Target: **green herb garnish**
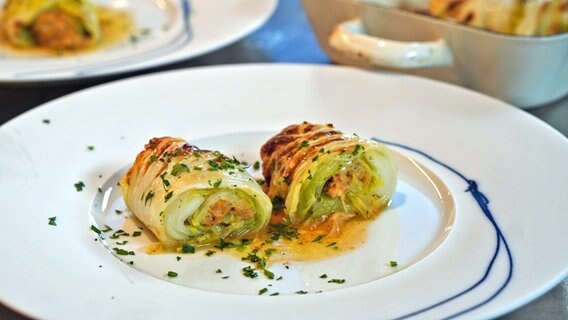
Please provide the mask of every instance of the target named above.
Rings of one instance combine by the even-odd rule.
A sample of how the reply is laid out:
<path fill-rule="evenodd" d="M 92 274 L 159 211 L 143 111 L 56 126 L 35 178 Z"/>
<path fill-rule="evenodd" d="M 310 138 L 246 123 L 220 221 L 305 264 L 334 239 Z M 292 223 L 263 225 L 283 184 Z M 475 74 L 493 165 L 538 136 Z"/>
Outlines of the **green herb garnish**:
<path fill-rule="evenodd" d="M 48 218 L 48 225 L 55 226 L 57 226 L 56 220 L 56 216 Z"/>
<path fill-rule="evenodd" d="M 310 242 L 314 243 L 320 243 L 325 236 L 326 235 L 321 234 L 323 235 L 319 235 Z"/>
<path fill-rule="evenodd" d="M 279 211 L 284 209 L 285 207 L 285 201 L 282 197 L 278 196 L 275 196 L 272 200 L 273 210 L 275 211 Z"/>
<path fill-rule="evenodd" d="M 85 184 L 81 181 L 80 181 L 76 183 L 75 182 L 74 187 L 77 189 L 75 190 L 79 192 L 81 191 L 85 188 Z"/>
<path fill-rule="evenodd" d="M 167 274 L 168 277 L 173 278 L 178 276 L 178 274 L 176 272 L 172 271 L 168 271 Z"/>
<path fill-rule="evenodd" d="M 95 232 L 95 233 L 100 235 L 101 233 L 101 232 L 98 228 L 93 225 L 90 226 L 92 227 L 90 227 L 93 232 Z"/>
<path fill-rule="evenodd" d="M 346 280 L 344 279 L 332 279 L 327 282 L 329 283 L 334 283 L 341 284 L 345 283 Z"/>
<path fill-rule="evenodd" d="M 191 254 L 195 253 L 195 247 L 192 246 L 188 244 L 183 244 L 182 247 L 182 252 L 187 253 L 193 253 Z"/>
<path fill-rule="evenodd" d="M 242 272 L 245 277 L 254 278 L 256 278 L 258 275 L 256 271 L 250 266 L 248 266 L 243 268 L 242 267 Z"/>
<path fill-rule="evenodd" d="M 176 163 L 172 169 L 171 174 L 171 175 L 176 176 L 184 172 L 190 172 L 190 170 L 185 164 L 181 163 L 177 163 L 177 165 Z"/>
<path fill-rule="evenodd" d="M 144 205 L 147 205 L 148 201 L 152 201 L 151 200 L 154 196 L 155 195 L 153 191 L 150 190 L 147 194 L 144 201 Z"/>
<path fill-rule="evenodd" d="M 297 150 L 299 150 L 305 148 L 309 146 L 309 142 L 307 140 L 303 140 L 299 146 L 298 146 Z"/>

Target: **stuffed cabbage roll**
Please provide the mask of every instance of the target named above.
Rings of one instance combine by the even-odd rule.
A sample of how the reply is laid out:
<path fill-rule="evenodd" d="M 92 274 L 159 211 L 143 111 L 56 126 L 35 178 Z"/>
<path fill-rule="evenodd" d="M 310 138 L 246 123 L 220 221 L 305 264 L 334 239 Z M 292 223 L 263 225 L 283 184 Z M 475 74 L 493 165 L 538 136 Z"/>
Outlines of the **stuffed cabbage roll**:
<path fill-rule="evenodd" d="M 2 18 L 2 25 L 4 36 L 8 42 L 17 47 L 39 47 L 57 50 L 73 50 L 80 49 L 98 42 L 101 37 L 101 29 L 95 6 L 88 0 L 9 0 L 5 3 Z"/>
<path fill-rule="evenodd" d="M 241 166 L 238 160 L 229 158 L 217 151 L 201 150 L 180 138 L 164 137 L 151 139 L 120 182 L 125 202 L 131 212 L 153 232 L 160 241 L 168 247 L 177 248 L 185 244 L 202 245 L 213 244 L 221 240 L 235 240 L 250 236 L 264 228 L 270 218 L 272 207 L 270 199 L 264 194 L 260 185 Z"/>
<path fill-rule="evenodd" d="M 385 145 L 355 136 L 349 137 L 338 131 L 330 124 L 324 125 L 305 123 L 289 126 L 273 137 L 261 147 L 261 156 L 268 195 L 272 200 L 276 210 L 282 210 L 289 221 L 294 225 L 317 226 L 327 220 L 332 221 L 334 229 L 340 227 L 341 223 L 357 215 L 366 218 L 375 215 L 388 204 L 395 191 L 397 176 L 397 169 L 391 152 Z"/>

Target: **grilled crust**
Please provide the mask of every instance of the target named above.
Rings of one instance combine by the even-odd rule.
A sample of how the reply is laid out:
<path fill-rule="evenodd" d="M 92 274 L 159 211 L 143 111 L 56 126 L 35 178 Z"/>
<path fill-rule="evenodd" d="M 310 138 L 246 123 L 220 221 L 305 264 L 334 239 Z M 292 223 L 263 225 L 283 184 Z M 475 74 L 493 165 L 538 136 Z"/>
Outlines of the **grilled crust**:
<path fill-rule="evenodd" d="M 154 157 L 159 158 L 165 155 L 171 155 L 168 157 L 163 157 L 171 161 L 171 157 L 178 156 L 184 157 L 194 151 L 202 151 L 196 147 L 187 143 L 184 139 L 171 137 L 165 136 L 167 137 L 161 137 L 153 138 L 145 145 L 143 150 L 138 154 L 133 165 L 132 166 L 121 180 L 121 185 L 130 185 L 132 177 L 135 172 L 141 175 L 145 174 L 150 166 L 154 161 L 150 160 Z M 168 163 L 165 161 L 161 161 L 162 165 L 162 170 L 159 171 L 159 175 L 166 168 Z"/>
<path fill-rule="evenodd" d="M 340 131 L 336 130 L 332 124 L 313 124 L 306 122 L 299 124 L 291 125 L 285 128 L 279 133 L 266 142 L 262 147 L 260 153 L 263 166 L 263 173 L 268 189 L 268 196 L 272 199 L 277 196 L 283 197 L 287 194 L 290 182 L 300 165 L 317 157 L 326 152 L 326 146 L 333 142 L 349 140 Z M 351 143 L 343 145 L 344 150 L 351 149 L 355 143 Z"/>

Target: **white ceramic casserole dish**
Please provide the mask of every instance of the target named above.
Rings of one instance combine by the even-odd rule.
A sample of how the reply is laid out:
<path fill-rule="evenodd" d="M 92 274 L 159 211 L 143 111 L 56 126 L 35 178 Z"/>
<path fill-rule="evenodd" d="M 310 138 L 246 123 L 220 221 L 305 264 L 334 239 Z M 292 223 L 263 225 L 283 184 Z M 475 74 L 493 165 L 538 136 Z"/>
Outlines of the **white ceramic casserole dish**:
<path fill-rule="evenodd" d="M 413 12 L 370 4 L 364 4 L 351 0 L 302 0 L 306 11 L 320 44 L 334 62 L 361 67 L 401 71 L 460 85 L 489 95 L 523 108 L 536 107 L 559 99 L 568 94 L 568 33 L 550 36 L 534 37 L 507 35 L 475 28 Z"/>

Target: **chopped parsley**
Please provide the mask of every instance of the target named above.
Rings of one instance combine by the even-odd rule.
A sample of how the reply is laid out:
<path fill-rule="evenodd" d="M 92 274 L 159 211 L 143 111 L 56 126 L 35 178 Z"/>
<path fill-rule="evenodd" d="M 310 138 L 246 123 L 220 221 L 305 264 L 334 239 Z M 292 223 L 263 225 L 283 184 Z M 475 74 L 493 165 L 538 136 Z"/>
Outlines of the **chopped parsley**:
<path fill-rule="evenodd" d="M 120 229 L 116 231 L 110 236 L 110 239 L 117 239 L 122 236 L 131 236 L 123 230 L 121 229 Z M 104 230 L 103 230 L 103 232 L 108 232 Z M 110 229 L 110 227 L 108 231 L 112 230 Z"/>
<path fill-rule="evenodd" d="M 56 220 L 56 216 L 48 218 L 48 225 L 55 226 L 57 226 Z"/>
<path fill-rule="evenodd" d="M 90 226 L 92 227 L 90 227 L 93 232 L 95 232 L 95 233 L 100 235 L 101 233 L 101 232 L 98 228 L 93 225 Z"/>
<path fill-rule="evenodd" d="M 323 274 L 318 278 L 326 279 L 328 277 L 327 274 Z"/>
<path fill-rule="evenodd" d="M 176 163 L 172 169 L 171 174 L 171 175 L 176 176 L 184 172 L 190 172 L 190 170 L 185 164 L 181 163 L 177 163 L 177 165 Z"/>
<path fill-rule="evenodd" d="M 271 296 L 278 296 L 279 294 L 279 292 L 275 292 L 271 294 L 269 295 Z"/>
<path fill-rule="evenodd" d="M 259 161 L 255 161 L 253 165 L 253 169 L 255 170 L 259 170 L 260 168 L 260 163 Z"/>
<path fill-rule="evenodd" d="M 259 290 L 258 295 L 261 295 L 267 292 L 268 290 L 267 288 L 263 288 Z"/>
<path fill-rule="evenodd" d="M 85 188 L 85 184 L 81 181 L 80 181 L 76 183 L 75 182 L 74 186 L 76 190 L 76 191 L 80 192 L 81 191 Z"/>
<path fill-rule="evenodd" d="M 178 273 L 177 273 L 173 271 L 168 271 L 167 274 L 168 277 L 173 278 L 178 276 Z"/>
<path fill-rule="evenodd" d="M 181 260 L 181 257 L 180 256 L 176 256 L 176 260 L 179 261 Z"/>
<path fill-rule="evenodd" d="M 357 155 L 362 148 L 363 147 L 359 144 L 357 144 L 352 152 L 352 155 L 355 156 Z"/>
<path fill-rule="evenodd" d="M 168 192 L 165 196 L 164 199 L 165 203 L 166 202 L 173 196 L 173 191 Z"/>
<path fill-rule="evenodd" d="M 210 167 L 206 170 L 213 171 L 214 171 L 222 169 L 221 165 L 216 161 L 214 160 L 208 160 L 208 163 Z"/>
<path fill-rule="evenodd" d="M 242 258 L 243 261 L 249 261 L 253 263 L 256 263 L 258 268 L 263 269 L 266 267 L 266 259 L 263 258 L 257 255 L 258 250 L 256 249 L 254 251 L 253 249 L 251 253 L 250 251 L 247 256 Z"/>
<path fill-rule="evenodd" d="M 113 248 L 113 252 L 114 250 L 117 255 L 134 255 L 136 254 L 132 251 L 128 251 L 120 248 L 115 248 L 117 247 Z"/>
<path fill-rule="evenodd" d="M 154 196 L 155 195 L 153 191 L 150 190 L 147 194 L 144 201 L 144 205 L 147 205 L 148 201 L 152 201 L 151 200 Z"/>
<path fill-rule="evenodd" d="M 41 121 L 45 124 L 50 124 L 50 119 L 44 119 Z"/>
<path fill-rule="evenodd" d="M 155 155 L 152 154 L 150 157 L 150 160 L 149 158 L 148 163 L 152 163 L 158 160 L 159 158 Z"/>
<path fill-rule="evenodd" d="M 285 201 L 282 197 L 278 196 L 277 196 L 272 199 L 273 210 L 275 211 L 279 211 L 284 209 L 285 207 Z"/>
<path fill-rule="evenodd" d="M 314 243 L 321 243 L 322 239 L 326 236 L 323 234 L 321 235 L 319 235 L 310 242 Z"/>
<path fill-rule="evenodd" d="M 297 294 L 303 294 L 301 295 L 306 294 L 309 292 L 302 290 L 294 292 Z"/>
<path fill-rule="evenodd" d="M 309 142 L 307 140 L 303 140 L 299 146 L 298 146 L 297 150 L 300 150 L 309 146 Z"/>
<path fill-rule="evenodd" d="M 328 283 L 332 283 L 341 284 L 345 283 L 346 280 L 344 279 L 332 279 L 328 281 Z"/>
<path fill-rule="evenodd" d="M 392 267 L 394 267 L 398 266 L 398 265 L 397 261 L 390 261 L 389 265 Z"/>
<path fill-rule="evenodd" d="M 217 274 L 222 273 L 222 270 L 221 269 L 217 269 L 215 272 L 215 273 L 219 273 Z"/>
<path fill-rule="evenodd" d="M 222 179 L 220 178 L 216 180 L 212 183 L 209 182 L 209 183 L 212 187 L 217 188 L 221 185 L 222 181 Z"/>
<path fill-rule="evenodd" d="M 88 152 L 89 151 L 93 151 L 95 149 L 94 146 L 90 145 L 88 146 L 87 147 Z"/>
<path fill-rule="evenodd" d="M 289 225 L 291 224 L 288 223 L 281 223 L 277 224 L 273 224 L 269 225 L 269 232 L 271 235 L 271 240 L 276 241 L 277 241 L 282 237 L 288 240 L 292 240 L 293 239 L 298 238 L 298 230 L 294 227 Z"/>
<path fill-rule="evenodd" d="M 265 268 L 263 272 L 266 277 L 271 280 L 274 279 L 275 276 L 274 273 L 266 269 Z"/>
<path fill-rule="evenodd" d="M 160 176 L 160 178 L 161 178 L 164 189 L 165 190 L 170 186 L 170 182 L 166 179 L 165 180 L 165 175 L 168 174 L 164 171 Z"/>
<path fill-rule="evenodd" d="M 215 251 L 211 250 L 209 250 L 205 253 L 206 257 L 207 255 L 208 257 L 213 255 L 214 253 L 215 255 Z"/>
<path fill-rule="evenodd" d="M 188 244 L 184 244 L 183 246 L 182 244 L 182 252 L 187 253 L 193 253 L 191 254 L 195 253 L 195 247 L 192 246 Z"/>
<path fill-rule="evenodd" d="M 136 237 L 141 236 L 142 232 L 140 231 L 135 231 L 132 233 L 132 237 Z"/>
<path fill-rule="evenodd" d="M 259 275 L 258 274 L 251 266 L 247 266 L 247 267 L 242 268 L 242 272 L 245 277 L 254 278 L 255 278 Z"/>

